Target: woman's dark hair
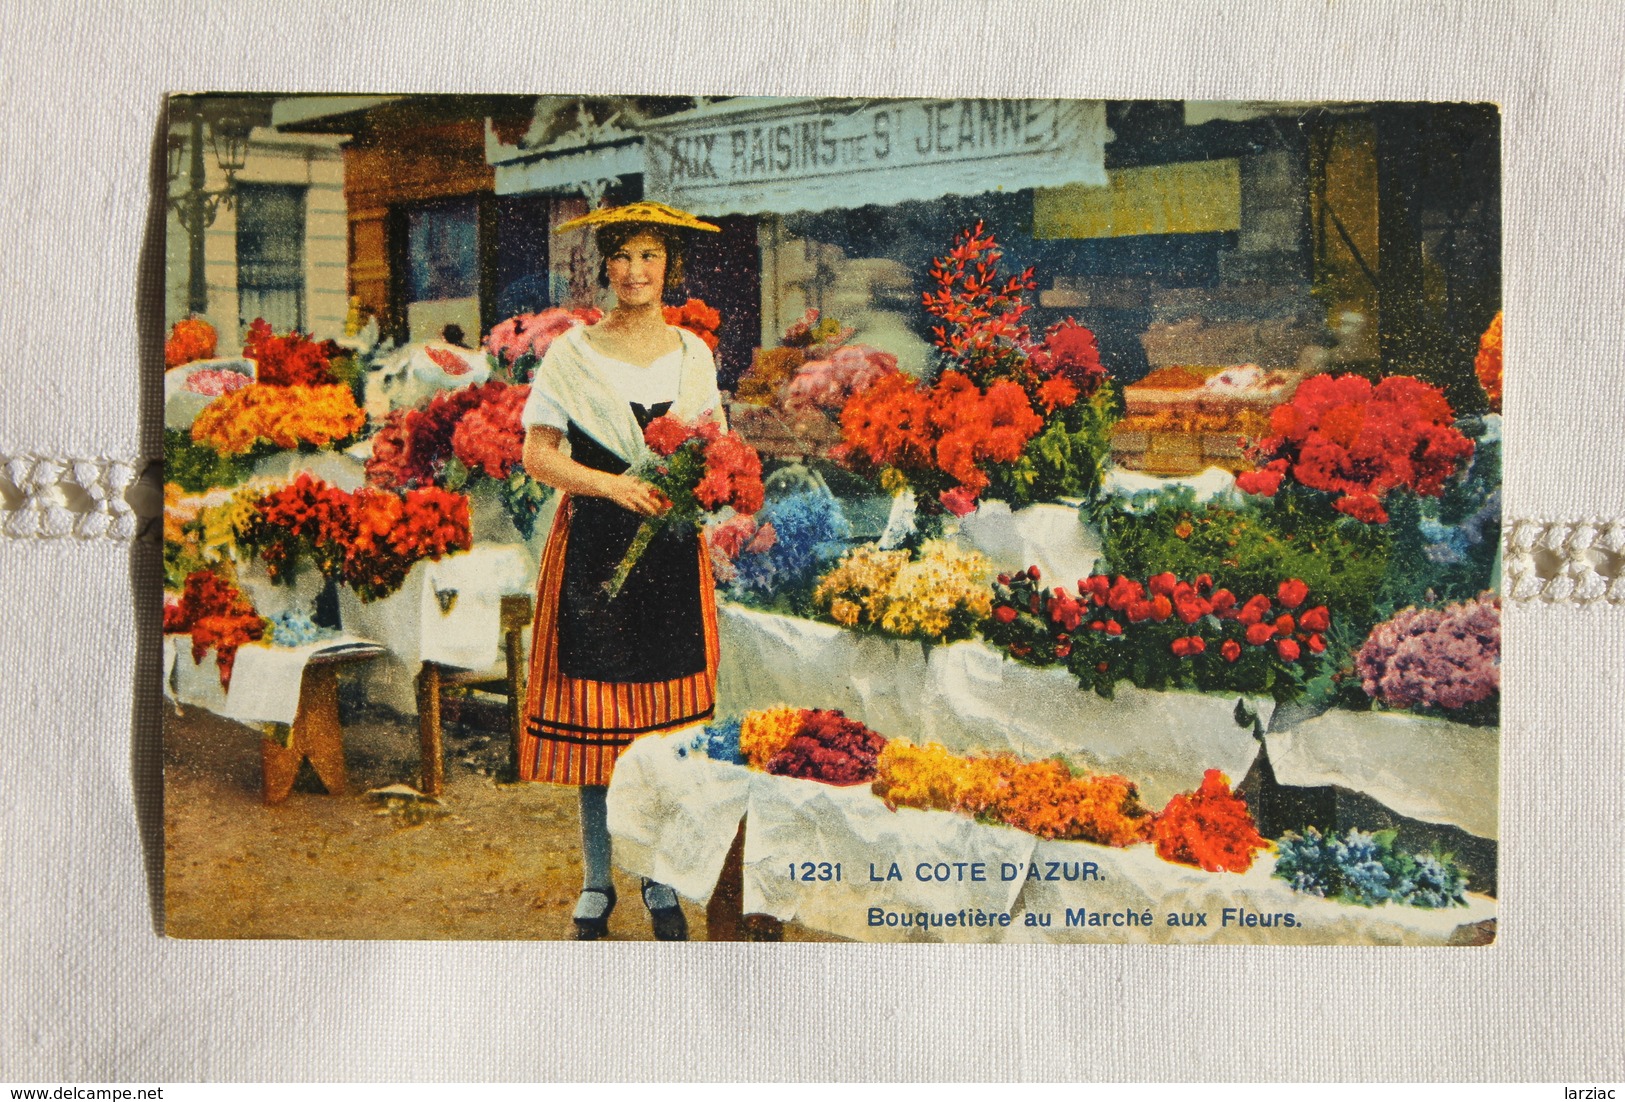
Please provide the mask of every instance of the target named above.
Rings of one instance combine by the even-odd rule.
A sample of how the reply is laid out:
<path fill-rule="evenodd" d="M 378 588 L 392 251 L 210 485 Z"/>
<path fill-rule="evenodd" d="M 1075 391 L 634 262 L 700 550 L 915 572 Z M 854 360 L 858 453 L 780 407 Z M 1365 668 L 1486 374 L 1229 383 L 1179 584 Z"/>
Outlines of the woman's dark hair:
<path fill-rule="evenodd" d="M 608 287 L 607 259 L 634 237 L 645 234 L 657 237 L 665 247 L 667 258 L 663 291 L 669 295 L 680 287 L 683 277 L 683 264 L 686 242 L 682 233 L 674 228 L 655 223 L 621 222 L 601 226 L 596 232 L 596 245 L 601 258 L 598 279 L 601 287 Z"/>

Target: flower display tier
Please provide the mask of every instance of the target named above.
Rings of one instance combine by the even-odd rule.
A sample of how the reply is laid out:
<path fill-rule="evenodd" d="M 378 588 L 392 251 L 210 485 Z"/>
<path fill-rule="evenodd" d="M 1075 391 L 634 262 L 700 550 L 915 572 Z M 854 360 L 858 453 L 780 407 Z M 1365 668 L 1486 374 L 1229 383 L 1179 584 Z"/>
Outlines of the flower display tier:
<path fill-rule="evenodd" d="M 200 412 L 222 394 L 255 381 L 255 366 L 252 361 L 240 358 L 196 360 L 166 372 L 164 418 L 166 429 L 189 430 Z"/>
<path fill-rule="evenodd" d="M 954 750 L 1009 750 L 1029 759 L 1061 755 L 1076 765 L 1134 777 L 1147 800 L 1159 805 L 1175 793 L 1195 787 L 1209 767 L 1236 778 L 1245 776 L 1259 750 L 1257 739 L 1234 719 L 1236 695 L 1144 691 L 1122 682 L 1111 701 L 1081 689 L 1065 667 L 1038 668 L 1011 661 L 981 641 L 965 641 L 927 649 L 918 643 L 853 632 L 830 624 L 723 604 L 718 609 L 723 654 L 718 687 L 720 712 L 740 712 L 793 699 L 808 707 L 836 708 L 867 725 L 921 742 L 934 741 Z M 1266 725 L 1275 707 L 1272 700 L 1248 698 L 1248 705 Z"/>
<path fill-rule="evenodd" d="M 253 474 L 256 478 L 277 482 L 291 481 L 303 472 L 343 491 L 354 492 L 366 483 L 364 461 L 350 452 L 322 449 L 312 453 L 290 450 L 280 451 L 259 459 L 254 463 Z"/>
<path fill-rule="evenodd" d="M 1398 813 L 1421 821 L 1453 825 L 1479 838 L 1498 839 L 1499 728 L 1464 725 L 1438 718 L 1393 712 L 1355 712 L 1335 710 L 1266 736 L 1270 762 L 1278 783 L 1288 786 L 1336 785 L 1363 793 Z"/>
<path fill-rule="evenodd" d="M 1070 585 L 1093 574 L 1102 550 L 1098 534 L 1081 523 L 1077 509 L 1069 505 L 1037 504 L 1013 512 L 1005 502 L 988 500 L 959 522 L 957 541 L 987 556 L 994 563 L 1037 565 L 1046 579 L 1055 579 L 1055 584 Z"/>
<path fill-rule="evenodd" d="M 989 825 L 952 812 L 890 809 L 864 785 L 839 787 L 718 763 L 690 749 L 691 732 L 637 739 L 619 758 L 609 793 L 609 820 L 618 865 L 635 874 L 661 879 L 692 900 L 708 900 L 741 817 L 745 820 L 743 909 L 861 941 L 1042 942 L 1106 941 L 1271 943 L 1447 944 L 1461 927 L 1495 918 L 1495 900 L 1469 893 L 1464 907 L 1361 906 L 1300 893 L 1273 876 L 1275 859 L 1263 853 L 1247 873 L 1210 872 L 1164 861 L 1149 844 L 1122 849 L 1078 841 L 1047 841 L 1005 826 Z M 790 863 L 841 864 L 840 880 L 791 878 Z M 1236 916 L 1293 914 L 1295 926 L 1251 924 Z M 913 923 L 921 913 L 956 916 L 955 926 Z M 1012 916 L 1009 923 L 975 924 L 975 913 Z M 1169 925 L 1168 915 L 1190 916 L 1191 925 Z M 1049 925 L 1027 925 L 1028 915 L 1049 917 Z M 970 867 L 982 865 L 983 880 L 971 879 Z M 1130 925 L 1126 916 L 1146 917 L 1152 921 Z M 974 916 L 968 925 L 957 924 L 960 913 Z M 1069 910 L 1083 923 L 1068 925 Z"/>
<path fill-rule="evenodd" d="M 237 652 L 231 690 L 222 687 L 212 659 L 194 661 L 185 636 L 165 636 L 162 654 L 164 694 L 178 704 L 193 706 L 247 724 L 278 723 L 291 725 L 296 719 L 305 669 L 317 657 L 329 658 L 350 652 L 360 655 L 378 654 L 381 648 L 365 639 L 343 634 L 300 646 L 244 645 Z"/>

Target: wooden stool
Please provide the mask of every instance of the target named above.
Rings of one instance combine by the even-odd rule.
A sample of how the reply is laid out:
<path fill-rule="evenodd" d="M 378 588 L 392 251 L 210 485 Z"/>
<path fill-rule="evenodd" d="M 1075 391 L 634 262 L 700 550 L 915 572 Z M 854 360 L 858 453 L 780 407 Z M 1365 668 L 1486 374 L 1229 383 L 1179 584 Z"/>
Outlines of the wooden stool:
<path fill-rule="evenodd" d="M 502 597 L 500 614 L 506 664 L 505 675 L 494 679 L 484 673 L 464 670 L 427 661 L 423 663 L 417 678 L 417 693 L 420 727 L 420 790 L 427 796 L 441 796 L 444 785 L 443 738 L 441 712 L 441 693 L 446 688 L 468 688 L 506 697 L 510 739 L 509 752 L 510 770 L 517 772 L 518 743 L 522 720 L 525 686 L 525 659 L 522 636 L 533 615 L 533 599 L 527 595 Z"/>
<path fill-rule="evenodd" d="M 337 670 L 343 665 L 370 660 L 386 652 L 381 646 L 351 647 L 329 655 L 317 654 L 307 662 L 301 679 L 300 696 L 287 747 L 267 738 L 262 740 L 263 799 L 268 806 L 283 802 L 291 792 L 301 763 L 308 758 L 317 776 L 330 795 L 344 795 L 348 786 L 338 709 Z"/>

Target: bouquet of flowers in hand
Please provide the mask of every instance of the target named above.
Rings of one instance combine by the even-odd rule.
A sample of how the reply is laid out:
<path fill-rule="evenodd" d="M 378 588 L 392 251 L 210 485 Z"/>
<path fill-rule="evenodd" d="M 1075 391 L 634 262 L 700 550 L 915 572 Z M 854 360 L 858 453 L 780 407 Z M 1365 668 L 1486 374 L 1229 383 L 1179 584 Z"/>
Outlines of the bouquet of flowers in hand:
<path fill-rule="evenodd" d="M 651 420 L 643 436 L 653 455 L 651 461 L 640 464 L 637 474 L 650 483 L 668 504 L 664 512 L 644 520 L 611 578 L 603 586 L 611 600 L 620 594 L 633 568 L 661 529 L 671 524 L 703 525 L 707 515 L 730 507 L 735 515 L 752 516 L 764 505 L 765 495 L 760 457 L 751 446 L 710 419 L 691 423 L 668 415 Z"/>

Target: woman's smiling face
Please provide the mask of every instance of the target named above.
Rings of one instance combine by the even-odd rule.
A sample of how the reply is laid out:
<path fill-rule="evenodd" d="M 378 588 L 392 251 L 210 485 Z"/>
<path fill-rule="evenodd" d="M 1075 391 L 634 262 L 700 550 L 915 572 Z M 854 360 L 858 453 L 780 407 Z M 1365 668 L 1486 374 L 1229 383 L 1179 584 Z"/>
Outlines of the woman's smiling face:
<path fill-rule="evenodd" d="M 659 301 L 663 293 L 667 262 L 667 249 L 659 237 L 648 233 L 640 233 L 628 239 L 618 250 L 606 258 L 606 270 L 610 288 L 615 294 L 619 304 L 625 306 L 640 306 Z"/>

